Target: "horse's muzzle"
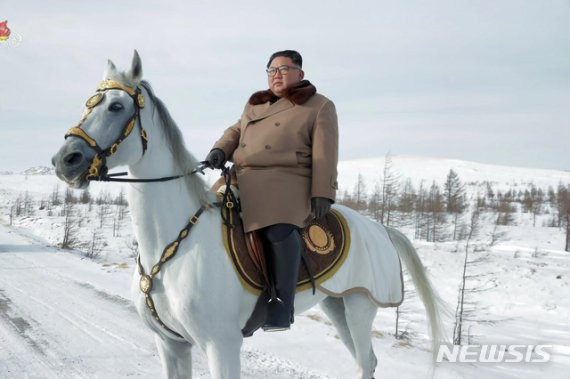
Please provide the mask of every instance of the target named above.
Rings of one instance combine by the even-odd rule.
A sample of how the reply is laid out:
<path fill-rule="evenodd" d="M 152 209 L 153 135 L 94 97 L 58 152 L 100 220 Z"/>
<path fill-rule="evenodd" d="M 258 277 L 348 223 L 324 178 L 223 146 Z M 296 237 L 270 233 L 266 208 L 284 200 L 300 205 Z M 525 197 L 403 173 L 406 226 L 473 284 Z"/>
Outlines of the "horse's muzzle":
<path fill-rule="evenodd" d="M 56 170 L 56 174 L 60 180 L 65 181 L 71 188 L 83 189 L 89 186 L 89 182 L 86 178 L 89 166 L 95 154 L 95 152 L 90 149 L 83 140 L 75 139 L 71 139 L 62 146 L 62 148 L 52 157 L 52 163 Z"/>

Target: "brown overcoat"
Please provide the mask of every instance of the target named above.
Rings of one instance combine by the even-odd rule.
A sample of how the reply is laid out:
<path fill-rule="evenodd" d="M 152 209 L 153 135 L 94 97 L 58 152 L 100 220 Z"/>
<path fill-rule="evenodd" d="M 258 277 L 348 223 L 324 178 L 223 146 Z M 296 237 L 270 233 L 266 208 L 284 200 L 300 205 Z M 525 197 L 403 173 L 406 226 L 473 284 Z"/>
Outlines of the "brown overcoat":
<path fill-rule="evenodd" d="M 267 91 L 255 93 L 246 105 L 241 118 L 237 123 L 226 129 L 223 135 L 212 147 L 222 149 L 229 160 L 233 161 L 236 169 L 243 215 L 244 228 L 247 232 L 278 223 L 288 223 L 303 227 L 310 221 L 310 198 L 315 197 L 323 197 L 335 201 L 337 186 L 338 138 L 337 116 L 334 104 L 324 96 L 316 93 L 314 87 L 309 83 L 313 90 L 307 99 L 297 96 L 277 98 L 260 103 L 267 98 Z"/>

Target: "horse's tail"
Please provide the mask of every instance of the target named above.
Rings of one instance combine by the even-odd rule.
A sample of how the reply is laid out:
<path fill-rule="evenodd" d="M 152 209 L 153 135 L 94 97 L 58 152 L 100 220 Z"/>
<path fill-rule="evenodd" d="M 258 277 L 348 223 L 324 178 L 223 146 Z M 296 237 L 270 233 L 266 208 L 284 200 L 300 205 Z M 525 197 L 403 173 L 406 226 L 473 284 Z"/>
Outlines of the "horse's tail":
<path fill-rule="evenodd" d="M 447 344 L 447 340 L 444 330 L 442 320 L 442 312 L 449 313 L 448 308 L 446 304 L 438 295 L 433 288 L 431 282 L 427 276 L 422 263 L 414 247 L 408 238 L 403 234 L 395 229 L 389 227 L 385 227 L 391 240 L 409 272 L 414 284 L 425 307 L 429 322 L 428 324 L 431 336 L 433 360 L 436 359 L 440 345 Z"/>

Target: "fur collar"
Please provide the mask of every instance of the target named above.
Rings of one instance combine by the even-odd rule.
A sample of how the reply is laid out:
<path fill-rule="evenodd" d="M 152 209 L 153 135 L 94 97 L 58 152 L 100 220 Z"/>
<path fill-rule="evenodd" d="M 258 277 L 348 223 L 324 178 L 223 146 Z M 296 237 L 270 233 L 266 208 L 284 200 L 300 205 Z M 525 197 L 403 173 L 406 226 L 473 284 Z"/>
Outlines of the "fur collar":
<path fill-rule="evenodd" d="M 283 96 L 292 102 L 298 105 L 304 104 L 308 99 L 316 93 L 316 87 L 307 80 L 302 80 L 299 84 L 292 88 Z M 253 105 L 257 105 L 265 103 L 270 100 L 271 104 L 279 99 L 270 89 L 256 92 L 249 98 L 249 104 Z"/>

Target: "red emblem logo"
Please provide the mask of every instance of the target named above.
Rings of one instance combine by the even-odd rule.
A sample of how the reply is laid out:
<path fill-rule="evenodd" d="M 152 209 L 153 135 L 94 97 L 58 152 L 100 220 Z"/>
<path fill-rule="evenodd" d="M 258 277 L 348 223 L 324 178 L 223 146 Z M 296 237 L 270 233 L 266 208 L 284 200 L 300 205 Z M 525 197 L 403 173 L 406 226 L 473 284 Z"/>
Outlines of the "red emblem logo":
<path fill-rule="evenodd" d="M 10 30 L 7 25 L 8 20 L 4 20 L 6 21 L 0 22 L 0 41 L 3 41 L 8 39 L 10 35 Z"/>

